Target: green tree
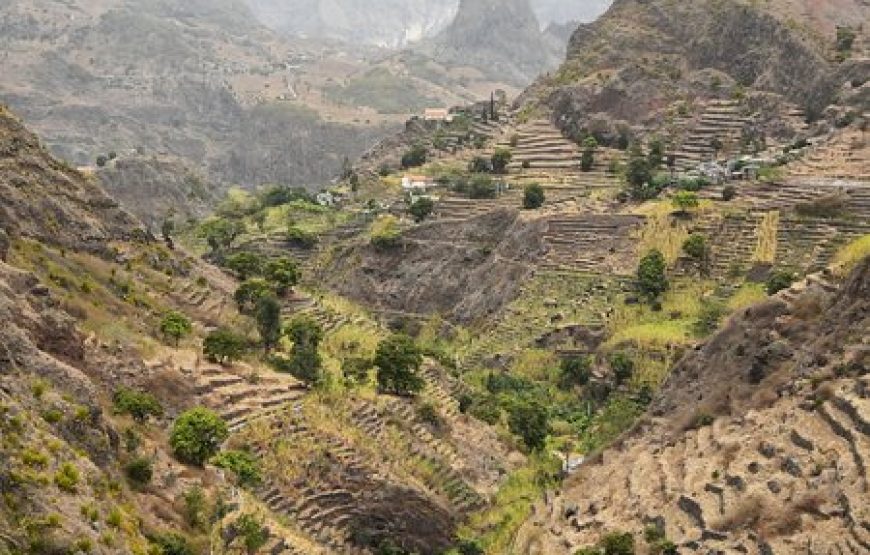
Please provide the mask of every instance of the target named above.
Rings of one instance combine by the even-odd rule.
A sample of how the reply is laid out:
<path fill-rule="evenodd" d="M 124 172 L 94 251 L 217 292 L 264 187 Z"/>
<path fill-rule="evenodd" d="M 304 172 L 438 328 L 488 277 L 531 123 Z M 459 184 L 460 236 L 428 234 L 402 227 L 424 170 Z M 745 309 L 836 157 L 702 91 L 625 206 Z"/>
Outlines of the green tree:
<path fill-rule="evenodd" d="M 242 487 L 256 487 L 261 481 L 262 477 L 259 462 L 255 455 L 247 451 L 227 450 L 216 455 L 210 460 L 211 464 L 219 468 L 231 471 L 235 475 L 238 485 Z"/>
<path fill-rule="evenodd" d="M 637 200 L 647 200 L 656 196 L 659 192 L 653 190 L 649 185 L 652 178 L 652 174 L 648 164 L 648 160 L 644 155 L 642 150 L 638 144 L 634 144 L 629 150 L 629 157 L 625 172 L 625 178 L 629 188 L 629 192 L 632 197 Z"/>
<path fill-rule="evenodd" d="M 172 339 L 176 347 L 178 347 L 180 340 L 188 335 L 192 332 L 192 322 L 183 314 L 176 311 L 169 311 L 163 318 L 160 323 L 160 330 L 164 337 Z"/>
<path fill-rule="evenodd" d="M 591 366 L 592 360 L 588 357 L 573 357 L 564 359 L 560 362 L 560 386 L 567 389 L 577 386 L 584 386 L 588 384 L 591 378 Z"/>
<path fill-rule="evenodd" d="M 373 361 L 374 365 L 377 369 L 377 380 L 381 390 L 398 395 L 412 395 L 421 391 L 424 385 L 424 380 L 417 375 L 423 360 L 421 351 L 410 337 L 401 334 L 397 334 L 381 341 L 378 346 Z"/>
<path fill-rule="evenodd" d="M 218 452 L 220 446 L 227 438 L 229 434 L 228 427 L 218 414 L 206 408 L 199 407 L 187 411 L 178 417 L 171 429 L 169 443 L 177 459 L 184 463 L 201 466 Z"/>
<path fill-rule="evenodd" d="M 152 394 L 121 387 L 113 394 L 113 404 L 115 412 L 119 414 L 126 414 L 132 417 L 136 422 L 143 423 L 147 421 L 150 417 L 160 417 L 163 413 L 163 408 L 157 399 Z"/>
<path fill-rule="evenodd" d="M 421 166 L 426 163 L 428 156 L 428 150 L 423 146 L 418 144 L 410 148 L 403 156 L 401 160 L 401 164 L 404 169 Z"/>
<path fill-rule="evenodd" d="M 660 138 L 654 138 L 648 143 L 647 163 L 651 171 L 658 169 L 662 165 L 664 158 L 664 145 Z"/>
<path fill-rule="evenodd" d="M 512 159 L 512 153 L 506 149 L 496 149 L 491 158 L 491 163 L 492 171 L 497 174 L 503 174 L 507 173 L 507 169 Z"/>
<path fill-rule="evenodd" d="M 615 352 L 610 355 L 609 362 L 615 380 L 618 386 L 627 382 L 633 376 L 635 367 L 634 362 L 628 354 L 623 352 Z"/>
<path fill-rule="evenodd" d="M 293 343 L 289 359 L 282 367 L 293 376 L 311 386 L 318 384 L 322 378 L 322 359 L 318 350 L 324 335 L 322 327 L 314 320 L 305 316 L 301 316 L 292 320 L 286 329 L 286 333 Z"/>
<path fill-rule="evenodd" d="M 262 275 L 264 267 L 263 260 L 261 256 L 257 254 L 249 252 L 241 252 L 230 256 L 226 259 L 225 266 L 234 272 L 239 279 L 243 281 L 253 277 Z"/>
<path fill-rule="evenodd" d="M 511 432 L 521 437 L 527 448 L 532 451 L 539 451 L 544 448 L 546 438 L 549 433 L 549 424 L 547 411 L 541 404 L 535 401 L 529 402 L 520 402 L 511 408 L 508 420 L 509 427 Z"/>
<path fill-rule="evenodd" d="M 497 188 L 491 177 L 487 175 L 474 175 L 470 181 L 468 187 L 468 196 L 472 199 L 491 199 L 496 197 L 497 193 Z"/>
<path fill-rule="evenodd" d="M 234 293 L 234 299 L 241 313 L 249 315 L 253 314 L 261 298 L 268 296 L 272 294 L 272 289 L 269 283 L 263 279 L 258 278 L 256 279 L 250 279 L 241 284 Z"/>
<path fill-rule="evenodd" d="M 635 555 L 635 543 L 633 535 L 629 533 L 612 532 L 606 535 L 601 539 L 600 546 L 603 551 L 603 555 Z"/>
<path fill-rule="evenodd" d="M 485 158 L 481 156 L 476 156 L 469 162 L 468 171 L 471 173 L 488 173 L 494 170 L 490 161 Z"/>
<path fill-rule="evenodd" d="M 281 313 L 281 306 L 277 299 L 271 295 L 267 295 L 259 298 L 255 314 L 255 319 L 265 353 L 268 355 L 271 350 L 277 345 L 280 339 L 282 330 Z"/>
<path fill-rule="evenodd" d="M 221 218 L 212 218 L 199 226 L 198 233 L 199 237 L 205 239 L 213 254 L 217 253 L 230 247 L 235 240 L 244 232 L 244 226 L 241 222 L 233 221 Z"/>
<path fill-rule="evenodd" d="M 796 281 L 797 277 L 793 272 L 786 270 L 777 270 L 772 272 L 766 283 L 766 289 L 768 294 L 773 295 L 785 289 L 788 289 Z"/>
<path fill-rule="evenodd" d="M 595 152 L 598 146 L 597 140 L 592 136 L 588 136 L 583 142 L 583 151 L 581 157 L 581 170 L 588 173 L 593 168 L 595 160 Z"/>
<path fill-rule="evenodd" d="M 236 521 L 234 526 L 240 537 L 248 555 L 253 555 L 265 546 L 269 539 L 270 535 L 262 520 L 251 514 L 242 514 Z"/>
<path fill-rule="evenodd" d="M 698 264 L 702 275 L 708 273 L 709 257 L 709 249 L 705 237 L 700 234 L 696 233 L 689 236 L 683 244 L 682 249 L 684 253 L 696 263 Z"/>
<path fill-rule="evenodd" d="M 420 197 L 412 203 L 409 210 L 415 222 L 419 223 L 422 222 L 434 212 L 435 204 L 431 198 L 427 197 Z"/>
<path fill-rule="evenodd" d="M 267 262 L 264 269 L 264 276 L 268 283 L 272 285 L 279 296 L 285 296 L 299 281 L 301 276 L 298 265 L 293 261 L 285 256 L 277 259 L 273 259 Z"/>
<path fill-rule="evenodd" d="M 224 365 L 229 364 L 241 358 L 247 349 L 247 340 L 243 337 L 230 330 L 225 328 L 221 328 L 208 334 L 204 341 L 203 348 L 204 353 L 207 359 L 211 362 Z"/>
<path fill-rule="evenodd" d="M 524 189 L 523 204 L 523 209 L 531 210 L 540 208 L 545 203 L 545 193 L 543 188 L 537 183 L 527 185 Z"/>
<path fill-rule="evenodd" d="M 688 191 L 678 191 L 673 195 L 672 202 L 673 206 L 677 209 L 680 214 L 687 214 L 692 210 L 699 206 L 699 199 L 696 193 Z"/>
<path fill-rule="evenodd" d="M 640 292 L 652 300 L 668 290 L 669 286 L 666 274 L 666 270 L 667 266 L 665 258 L 661 251 L 654 249 L 642 258 L 637 271 L 638 285 Z"/>
<path fill-rule="evenodd" d="M 177 533 L 171 532 L 156 535 L 151 541 L 152 545 L 158 549 L 159 555 L 197 555 L 187 538 Z"/>

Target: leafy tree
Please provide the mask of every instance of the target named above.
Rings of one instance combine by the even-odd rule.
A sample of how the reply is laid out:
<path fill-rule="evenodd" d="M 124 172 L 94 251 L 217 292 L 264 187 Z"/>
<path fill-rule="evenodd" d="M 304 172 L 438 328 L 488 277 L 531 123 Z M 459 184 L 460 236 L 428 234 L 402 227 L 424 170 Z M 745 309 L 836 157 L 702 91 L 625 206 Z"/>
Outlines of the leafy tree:
<path fill-rule="evenodd" d="M 107 162 L 109 161 L 107 156 L 103 155 L 99 155 L 96 159 L 96 165 L 101 168 L 106 166 Z"/>
<path fill-rule="evenodd" d="M 280 365 L 281 369 L 288 372 L 295 377 L 310 385 L 315 385 L 320 382 L 322 375 L 322 359 L 319 354 L 318 349 L 324 335 L 323 329 L 317 322 L 306 316 L 301 316 L 292 320 L 285 331 L 293 343 L 289 360 Z"/>
<path fill-rule="evenodd" d="M 682 247 L 683 251 L 690 257 L 696 260 L 701 260 L 705 258 L 707 254 L 707 246 L 705 236 L 696 233 L 689 236 L 689 237 L 684 243 Z"/>
<path fill-rule="evenodd" d="M 494 170 L 490 161 L 485 158 L 481 156 L 475 156 L 469 164 L 468 169 L 469 173 L 488 173 Z"/>
<path fill-rule="evenodd" d="M 250 279 L 241 284 L 234 293 L 234 299 L 238 306 L 240 312 L 250 315 L 254 312 L 261 298 L 265 297 L 272 294 L 272 289 L 267 281 L 259 279 Z"/>
<path fill-rule="evenodd" d="M 651 171 L 658 169 L 662 165 L 664 158 L 664 145 L 660 138 L 654 138 L 648 143 L 647 163 Z"/>
<path fill-rule="evenodd" d="M 205 355 L 210 362 L 221 364 L 230 364 L 242 357 L 247 348 L 247 340 L 234 332 L 225 328 L 221 328 L 208 334 L 204 341 L 203 349 Z"/>
<path fill-rule="evenodd" d="M 597 140 L 592 136 L 588 136 L 583 142 L 583 151 L 581 157 L 581 170 L 588 173 L 593 168 L 595 151 L 598 146 Z"/>
<path fill-rule="evenodd" d="M 617 352 L 610 355 L 609 359 L 609 363 L 617 385 L 621 385 L 629 380 L 634 373 L 634 362 L 628 354 L 623 352 Z"/>
<path fill-rule="evenodd" d="M 248 555 L 253 555 L 265 546 L 269 539 L 270 535 L 262 520 L 251 514 L 243 514 L 235 521 L 235 527 Z"/>
<path fill-rule="evenodd" d="M 160 325 L 160 330 L 164 337 L 173 339 L 176 347 L 177 347 L 181 339 L 192 332 L 192 325 L 190 320 L 182 313 L 175 311 L 170 311 L 162 319 Z"/>
<path fill-rule="evenodd" d="M 785 289 L 788 289 L 796 281 L 797 277 L 794 273 L 786 270 L 778 270 L 771 273 L 766 283 L 766 290 L 769 295 L 773 295 Z"/>
<path fill-rule="evenodd" d="M 170 445 L 175 455 L 181 462 L 201 466 L 218 452 L 220 446 L 227 438 L 229 434 L 228 427 L 218 414 L 206 408 L 199 407 L 184 412 L 174 423 L 170 433 Z"/>
<path fill-rule="evenodd" d="M 688 191 L 678 191 L 673 195 L 672 202 L 673 206 L 682 214 L 686 214 L 691 210 L 697 208 L 699 205 L 699 199 L 696 193 Z"/>
<path fill-rule="evenodd" d="M 175 230 L 175 224 L 171 217 L 166 217 L 163 221 L 161 225 L 161 234 L 164 241 L 169 242 L 171 241 L 171 237 Z"/>
<path fill-rule="evenodd" d="M 564 388 L 570 388 L 576 386 L 584 386 L 589 383 L 591 376 L 591 361 L 589 357 L 576 357 L 572 358 L 563 359 L 560 364 L 560 385 Z"/>
<path fill-rule="evenodd" d="M 198 237 L 205 239 L 213 254 L 230 247 L 235 240 L 239 236 L 244 232 L 244 226 L 241 222 L 219 218 L 213 218 L 201 224 L 198 230 Z"/>
<path fill-rule="evenodd" d="M 434 201 L 428 197 L 421 197 L 414 201 L 409 210 L 415 221 L 415 222 L 420 223 L 433 213 L 435 206 Z"/>
<path fill-rule="evenodd" d="M 282 330 L 281 317 L 281 306 L 277 299 L 271 295 L 262 296 L 258 301 L 255 316 L 257 326 L 266 355 L 278 344 L 280 339 Z"/>
<path fill-rule="evenodd" d="M 654 299 L 669 289 L 669 285 L 666 274 L 666 261 L 661 251 L 654 249 L 642 258 L 639 265 L 637 273 L 639 291 L 651 299 Z"/>
<path fill-rule="evenodd" d="M 508 420 L 509 427 L 511 432 L 521 437 L 527 448 L 532 451 L 539 451 L 544 448 L 546 438 L 549 433 L 549 424 L 547 411 L 540 403 L 534 401 L 530 402 L 520 402 L 511 408 Z"/>
<path fill-rule="evenodd" d="M 149 393 L 137 391 L 125 388 L 120 388 L 113 394 L 113 402 L 114 408 L 116 413 L 130 415 L 134 420 L 140 423 L 144 423 L 151 417 L 160 417 L 163 413 L 163 408 L 157 399 Z"/>
<path fill-rule="evenodd" d="M 287 240 L 290 244 L 302 249 L 309 250 L 313 248 L 318 243 L 318 236 L 315 234 L 307 231 L 292 224 L 288 227 L 287 236 Z"/>
<path fill-rule="evenodd" d="M 539 184 L 535 183 L 526 186 L 524 189 L 523 204 L 523 208 L 529 210 L 540 208 L 543 204 L 545 200 L 545 194 L 543 189 Z"/>
<path fill-rule="evenodd" d="M 492 171 L 497 174 L 503 174 L 507 173 L 507 168 L 512 159 L 512 153 L 506 149 L 497 149 L 491 158 L 491 163 Z"/>
<path fill-rule="evenodd" d="M 211 464 L 219 468 L 231 471 L 235 476 L 240 487 L 253 487 L 258 485 L 261 480 L 261 471 L 259 463 L 255 455 L 247 451 L 228 450 L 220 453 L 211 458 Z"/>
<path fill-rule="evenodd" d="M 377 369 L 377 380 L 381 390 L 399 395 L 412 395 L 422 390 L 425 381 L 417 375 L 423 360 L 421 351 L 410 337 L 401 334 L 397 334 L 381 341 L 378 346 L 373 361 L 374 365 Z"/>
<path fill-rule="evenodd" d="M 252 277 L 261 276 L 264 268 L 263 260 L 261 256 L 250 252 L 240 252 L 227 258 L 225 263 L 226 267 L 233 271 L 240 280 L 244 281 Z"/>
<path fill-rule="evenodd" d="M 153 475 L 153 466 L 150 459 L 143 457 L 138 457 L 128 462 L 124 467 L 124 472 L 130 482 L 136 487 L 143 487 L 151 482 Z"/>
<path fill-rule="evenodd" d="M 293 261 L 286 257 L 282 257 L 267 262 L 264 269 L 264 277 L 275 289 L 276 293 L 280 296 L 286 295 L 288 291 L 298 283 L 300 278 L 300 271 L 298 265 Z"/>
<path fill-rule="evenodd" d="M 404 169 L 421 166 L 426 163 L 428 156 L 428 150 L 423 146 L 418 144 L 414 146 L 404 154 L 401 160 L 401 164 Z"/>
<path fill-rule="evenodd" d="M 637 200 L 648 200 L 655 197 L 659 192 L 649 186 L 652 177 L 652 173 L 649 167 L 648 161 L 639 145 L 635 144 L 629 149 L 629 158 L 625 172 L 625 178 L 629 188 L 629 192 L 632 197 Z"/>

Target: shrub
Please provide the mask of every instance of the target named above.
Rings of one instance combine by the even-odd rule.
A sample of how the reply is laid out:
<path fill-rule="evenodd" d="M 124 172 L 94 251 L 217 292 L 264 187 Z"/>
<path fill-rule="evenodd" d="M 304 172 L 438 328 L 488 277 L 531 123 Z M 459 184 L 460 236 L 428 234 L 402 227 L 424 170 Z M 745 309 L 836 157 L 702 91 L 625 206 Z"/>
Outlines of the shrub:
<path fill-rule="evenodd" d="M 239 451 L 232 450 L 222 452 L 212 458 L 210 462 L 216 467 L 231 471 L 235 476 L 238 483 L 241 487 L 253 487 L 259 484 L 261 480 L 261 473 L 258 461 L 254 454 L 246 451 Z"/>
<path fill-rule="evenodd" d="M 695 233 L 689 236 L 689 238 L 683 244 L 682 248 L 686 255 L 695 260 L 702 260 L 706 257 L 707 251 L 706 239 L 703 235 Z"/>
<path fill-rule="evenodd" d="M 719 326 L 720 322 L 727 313 L 725 305 L 719 302 L 704 299 L 701 304 L 701 309 L 696 324 L 695 322 L 694 330 L 697 336 L 704 337 L 714 332 Z"/>
<path fill-rule="evenodd" d="M 673 195 L 672 202 L 673 206 L 682 214 L 686 214 L 691 210 L 697 208 L 699 205 L 699 199 L 696 193 L 688 191 L 679 191 Z"/>
<path fill-rule="evenodd" d="M 159 549 L 158 553 L 161 555 L 196 555 L 194 549 L 185 537 L 177 533 L 170 532 L 161 534 L 151 539 L 151 543 Z"/>
<path fill-rule="evenodd" d="M 592 360 L 588 357 L 579 357 L 575 358 L 563 359 L 560 364 L 560 386 L 564 388 L 570 388 L 576 386 L 584 386 L 589 383 L 591 376 L 591 366 Z"/>
<path fill-rule="evenodd" d="M 843 195 L 835 194 L 826 196 L 806 203 L 798 204 L 795 208 L 796 213 L 804 217 L 827 218 L 834 218 L 840 216 L 847 207 L 846 199 Z"/>
<path fill-rule="evenodd" d="M 508 421 L 510 431 L 521 437 L 527 448 L 532 451 L 539 451 L 544 448 L 546 438 L 549 433 L 549 423 L 546 409 L 538 402 L 521 402 L 511 408 Z"/>
<path fill-rule="evenodd" d="M 293 343 L 289 359 L 277 359 L 272 361 L 280 371 L 289 373 L 310 386 L 320 383 L 322 375 L 322 360 L 318 351 L 319 345 L 323 338 L 323 330 L 317 322 L 307 316 L 300 316 L 291 321 L 286 330 L 287 334 Z"/>
<path fill-rule="evenodd" d="M 126 476 L 133 486 L 138 487 L 145 486 L 151 482 L 153 475 L 153 468 L 151 460 L 144 457 L 138 457 L 125 464 L 124 471 Z"/>
<path fill-rule="evenodd" d="M 492 156 L 490 161 L 493 173 L 502 174 L 507 173 L 507 168 L 512 158 L 512 155 L 510 151 L 506 149 L 496 149 L 495 153 Z"/>
<path fill-rule="evenodd" d="M 380 217 L 372 224 L 370 232 L 370 242 L 377 250 L 387 250 L 395 248 L 401 245 L 401 233 L 396 218 L 388 215 Z"/>
<path fill-rule="evenodd" d="M 794 273 L 786 270 L 776 270 L 770 275 L 766 283 L 766 290 L 769 295 L 773 295 L 785 289 L 788 289 L 796 281 L 797 277 Z"/>
<path fill-rule="evenodd" d="M 431 198 L 425 197 L 421 197 L 413 202 L 409 210 L 410 213 L 414 219 L 414 221 L 418 223 L 422 222 L 434 212 L 435 204 Z"/>
<path fill-rule="evenodd" d="M 228 329 L 222 328 L 208 334 L 203 343 L 203 352 L 209 362 L 223 365 L 230 364 L 242 357 L 247 349 L 247 340 L 240 335 Z"/>
<path fill-rule="evenodd" d="M 107 156 L 103 155 L 99 155 L 96 159 L 96 165 L 101 168 L 106 166 L 107 162 L 109 161 Z"/>
<path fill-rule="evenodd" d="M 491 425 L 497 424 L 501 419 L 502 411 L 496 399 L 487 395 L 475 401 L 469 408 L 468 413 L 475 418 Z"/>
<path fill-rule="evenodd" d="M 113 397 L 113 404 L 116 413 L 129 415 L 139 423 L 147 421 L 149 417 L 160 417 L 163 413 L 163 408 L 157 399 L 151 394 L 120 387 L 115 393 Z"/>
<path fill-rule="evenodd" d="M 262 275 L 264 264 L 261 256 L 250 252 L 241 252 L 228 257 L 225 262 L 225 266 L 234 272 L 239 279 L 243 281 L 253 277 Z"/>
<path fill-rule="evenodd" d="M 489 160 L 481 156 L 475 156 L 469 163 L 468 168 L 469 173 L 490 173 L 493 169 Z"/>
<path fill-rule="evenodd" d="M 666 274 L 666 262 L 663 254 L 658 250 L 654 249 L 641 259 L 637 273 L 639 291 L 650 299 L 654 299 L 669 289 L 669 285 Z"/>
<path fill-rule="evenodd" d="M 174 423 L 170 434 L 170 445 L 177 458 L 182 462 L 199 466 L 216 454 L 220 446 L 228 436 L 229 432 L 226 424 L 217 413 L 205 408 L 199 407 L 184 412 Z"/>
<path fill-rule="evenodd" d="M 630 356 L 626 353 L 620 352 L 610 354 L 609 363 L 615 379 L 616 383 L 620 385 L 630 380 L 634 373 L 634 363 Z"/>
<path fill-rule="evenodd" d="M 315 234 L 304 230 L 296 226 L 292 225 L 288 227 L 286 239 L 293 246 L 307 250 L 313 249 L 318 242 L 318 236 Z"/>
<path fill-rule="evenodd" d="M 664 143 L 658 138 L 653 138 L 648 145 L 648 149 L 647 160 L 648 166 L 651 170 L 655 170 L 662 165 L 664 158 Z"/>
<path fill-rule="evenodd" d="M 437 429 L 443 428 L 445 422 L 443 418 L 434 404 L 430 402 L 419 404 L 416 411 L 418 418 L 425 423 Z"/>
<path fill-rule="evenodd" d="M 372 360 L 362 357 L 351 357 L 344 360 L 342 364 L 342 372 L 346 381 L 351 384 L 362 384 L 367 382 L 369 378 L 369 373 L 373 366 Z"/>
<path fill-rule="evenodd" d="M 374 365 L 377 369 L 377 381 L 381 390 L 399 395 L 412 395 L 422 390 L 425 382 L 417 374 L 423 360 L 422 353 L 411 338 L 405 335 L 397 334 L 381 341 L 378 346 L 373 361 Z"/>
<path fill-rule="evenodd" d="M 68 493 L 75 493 L 80 480 L 80 474 L 77 468 L 71 463 L 66 462 L 62 464 L 56 472 L 54 476 L 54 484 L 60 489 Z"/>
<path fill-rule="evenodd" d="M 182 313 L 175 311 L 171 311 L 162 318 L 160 325 L 160 330 L 164 337 L 172 339 L 177 347 L 181 339 L 192 332 L 192 325 L 190 320 Z"/>
<path fill-rule="evenodd" d="M 272 289 L 269 283 L 262 279 L 250 279 L 244 282 L 238 287 L 234 293 L 234 299 L 237 304 L 239 311 L 250 316 L 253 313 L 261 299 L 272 294 Z"/>
<path fill-rule="evenodd" d="M 722 200 L 727 202 L 733 200 L 737 195 L 737 190 L 735 186 L 731 185 L 726 185 L 723 189 L 721 195 Z"/>
<path fill-rule="evenodd" d="M 601 540 L 600 545 L 603 550 L 603 555 L 635 555 L 635 544 L 634 537 L 629 533 L 612 532 L 606 535 Z"/>
<path fill-rule="evenodd" d="M 285 295 L 288 291 L 298 283 L 300 278 L 300 271 L 298 265 L 293 261 L 286 257 L 281 257 L 267 262 L 265 266 L 263 275 L 268 283 L 273 286 L 277 294 L 281 296 Z"/>
<path fill-rule="evenodd" d="M 545 200 L 545 194 L 543 188 L 537 183 L 528 185 L 524 188 L 523 207 L 524 209 L 531 210 L 540 208 L 543 204 Z"/>
<path fill-rule="evenodd" d="M 428 156 L 428 151 L 423 145 L 415 145 L 402 156 L 401 163 L 402 168 L 404 169 L 421 166 L 426 163 Z"/>
<path fill-rule="evenodd" d="M 595 150 L 598 146 L 597 140 L 593 137 L 589 135 L 583 142 L 584 149 L 581 156 L 581 170 L 585 172 L 591 171 L 591 170 L 594 165 L 594 158 Z"/>
<path fill-rule="evenodd" d="M 476 175 L 471 178 L 468 187 L 468 196 L 472 199 L 488 199 L 495 198 L 497 194 L 497 188 L 491 177 L 486 175 Z"/>
<path fill-rule="evenodd" d="M 242 514 L 236 521 L 234 525 L 241 539 L 247 553 L 251 555 L 258 552 L 268 542 L 270 535 L 262 520 L 251 514 Z"/>
<path fill-rule="evenodd" d="M 521 167 L 524 169 L 529 169 L 533 166 L 532 165 L 530 160 L 523 160 L 521 164 Z"/>

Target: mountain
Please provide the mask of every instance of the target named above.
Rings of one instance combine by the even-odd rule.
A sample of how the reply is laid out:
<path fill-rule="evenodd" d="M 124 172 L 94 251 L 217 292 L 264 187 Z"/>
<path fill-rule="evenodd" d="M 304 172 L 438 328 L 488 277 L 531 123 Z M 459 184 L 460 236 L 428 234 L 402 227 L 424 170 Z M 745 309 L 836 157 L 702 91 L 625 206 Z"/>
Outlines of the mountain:
<path fill-rule="evenodd" d="M 562 0 L 532 0 L 532 6 L 540 22 L 545 26 L 552 24 L 564 24 L 569 22 L 580 23 L 589 23 L 604 13 L 614 0 L 587 0 L 566 2 Z"/>
<path fill-rule="evenodd" d="M 375 1 L 351 0 L 247 0 L 248 4 L 263 24 L 283 33 L 291 35 L 330 39 L 352 44 L 359 43 L 387 48 L 397 48 L 433 35 L 450 23 L 456 13 L 457 4 L 455 0 L 382 0 Z"/>
<path fill-rule="evenodd" d="M 287 69 L 288 59 L 308 58 L 307 49 L 286 43 L 256 21 L 247 7 L 233 0 L 217 2 L 189 2 L 129 0 L 78 1 L 66 3 L 47 2 L 7 3 L 0 6 L 0 41 L 3 45 L 2 75 L 16 77 L 0 79 L 0 97 L 33 124 L 53 152 L 76 166 L 91 166 L 100 155 L 135 150 L 148 155 L 181 157 L 218 191 L 233 183 L 251 187 L 266 183 L 289 183 L 307 185 L 326 182 L 338 172 L 345 157 L 356 155 L 383 131 L 378 123 L 331 123 L 304 103 L 288 100 L 297 70 Z"/>
<path fill-rule="evenodd" d="M 540 24 L 528 0 L 511 0 L 498 2 L 493 0 L 461 0 L 457 15 L 451 24 L 431 40 L 415 47 L 442 64 L 475 68 L 486 76 L 520 86 L 529 82 L 542 72 L 557 65 L 562 55 L 562 46 L 556 37 L 542 32 Z"/>

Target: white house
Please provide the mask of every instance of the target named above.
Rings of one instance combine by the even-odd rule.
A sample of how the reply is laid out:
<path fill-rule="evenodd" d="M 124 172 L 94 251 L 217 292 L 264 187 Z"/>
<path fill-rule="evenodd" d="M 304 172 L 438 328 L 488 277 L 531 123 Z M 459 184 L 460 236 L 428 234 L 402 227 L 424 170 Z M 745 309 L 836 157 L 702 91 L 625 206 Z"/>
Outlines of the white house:
<path fill-rule="evenodd" d="M 432 121 L 445 122 L 450 123 L 453 119 L 453 115 L 449 113 L 449 109 L 439 108 L 427 108 L 424 112 L 424 121 Z"/>
<path fill-rule="evenodd" d="M 411 191 L 424 192 L 428 189 L 435 186 L 435 182 L 431 177 L 420 175 L 405 175 L 402 179 L 402 187 L 404 191 L 409 192 Z"/>

